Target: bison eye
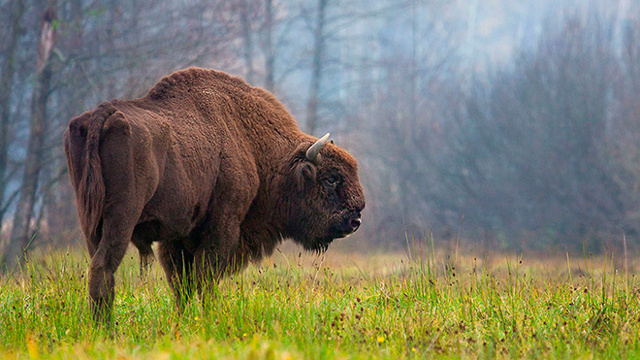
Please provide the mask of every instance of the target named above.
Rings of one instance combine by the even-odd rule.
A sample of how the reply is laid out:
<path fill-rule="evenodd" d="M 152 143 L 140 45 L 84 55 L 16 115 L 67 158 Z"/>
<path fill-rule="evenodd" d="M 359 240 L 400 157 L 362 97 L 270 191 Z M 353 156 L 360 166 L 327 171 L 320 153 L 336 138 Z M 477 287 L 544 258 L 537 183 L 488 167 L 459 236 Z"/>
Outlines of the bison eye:
<path fill-rule="evenodd" d="M 324 179 L 324 182 L 328 187 L 333 188 L 339 183 L 339 177 L 335 176 L 330 176 Z"/>

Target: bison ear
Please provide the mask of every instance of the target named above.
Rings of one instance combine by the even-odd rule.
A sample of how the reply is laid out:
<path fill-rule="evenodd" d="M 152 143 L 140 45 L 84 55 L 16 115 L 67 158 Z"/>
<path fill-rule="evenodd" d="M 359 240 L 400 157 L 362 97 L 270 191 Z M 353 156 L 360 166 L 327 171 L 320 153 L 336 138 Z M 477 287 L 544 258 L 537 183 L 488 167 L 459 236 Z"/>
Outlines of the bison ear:
<path fill-rule="evenodd" d="M 308 161 L 303 161 L 298 163 L 295 167 L 294 172 L 294 178 L 299 190 L 303 190 L 308 183 L 315 181 L 316 175 L 316 167 Z"/>

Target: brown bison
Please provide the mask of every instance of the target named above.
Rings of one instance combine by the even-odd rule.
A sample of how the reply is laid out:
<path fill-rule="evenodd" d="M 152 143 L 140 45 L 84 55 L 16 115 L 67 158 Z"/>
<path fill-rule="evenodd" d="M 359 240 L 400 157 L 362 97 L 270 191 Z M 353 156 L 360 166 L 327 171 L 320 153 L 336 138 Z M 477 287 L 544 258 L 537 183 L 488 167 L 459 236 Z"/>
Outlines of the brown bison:
<path fill-rule="evenodd" d="M 356 162 L 346 151 L 328 142 L 329 133 L 319 140 L 301 132 L 285 107 L 270 92 L 250 86 L 240 79 L 218 71 L 190 68 L 161 79 L 145 97 L 126 101 L 114 100 L 72 119 L 64 135 L 65 152 L 72 184 L 75 190 L 79 217 L 91 258 L 88 287 L 94 319 L 108 320 L 114 297 L 114 274 L 122 260 L 130 241 L 138 248 L 142 265 L 153 258 L 152 242 L 159 242 L 158 255 L 180 308 L 195 287 L 202 293 L 208 277 L 217 279 L 224 274 L 242 269 L 247 262 L 270 254 L 283 239 L 291 238 L 308 250 L 324 251 L 334 239 L 347 236 L 359 228 L 365 200 L 358 178 Z"/>

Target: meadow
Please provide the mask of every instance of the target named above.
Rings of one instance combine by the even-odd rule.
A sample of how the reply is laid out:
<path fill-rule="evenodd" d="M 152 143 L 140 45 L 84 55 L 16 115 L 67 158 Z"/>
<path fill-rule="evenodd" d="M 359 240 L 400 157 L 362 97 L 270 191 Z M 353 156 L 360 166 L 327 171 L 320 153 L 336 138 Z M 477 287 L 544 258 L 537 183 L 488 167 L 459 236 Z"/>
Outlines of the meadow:
<path fill-rule="evenodd" d="M 96 327 L 91 323 L 86 292 L 87 255 L 82 250 L 35 252 L 21 270 L 0 278 L 0 357 L 10 359 L 354 359 L 475 358 L 640 358 L 640 293 L 635 262 L 611 255 L 571 257 L 564 254 L 545 256 L 524 253 L 495 255 L 482 257 L 456 250 L 439 251 L 430 246 L 413 246 L 411 252 L 361 254 L 331 249 L 324 255 L 305 254 L 294 248 L 286 248 L 243 272 L 221 282 L 214 303 L 204 307 L 195 298 L 181 315 L 175 311 L 171 293 L 157 261 L 148 276 L 140 277 L 136 253 L 131 250 L 117 275 L 114 321 L 111 327 Z"/>

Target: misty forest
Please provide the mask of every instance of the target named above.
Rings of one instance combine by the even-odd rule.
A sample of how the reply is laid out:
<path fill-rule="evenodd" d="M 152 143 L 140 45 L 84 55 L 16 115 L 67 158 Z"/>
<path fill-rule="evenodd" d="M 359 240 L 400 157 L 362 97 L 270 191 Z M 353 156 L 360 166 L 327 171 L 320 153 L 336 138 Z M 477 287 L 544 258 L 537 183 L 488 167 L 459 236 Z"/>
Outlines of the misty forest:
<path fill-rule="evenodd" d="M 385 0 L 381 1 L 309 0 L 161 0 L 0 0 L 0 255 L 9 265 L 27 249 L 74 246 L 82 243 L 62 145 L 62 134 L 70 119 L 113 98 L 129 99 L 143 96 L 161 77 L 179 69 L 196 66 L 226 71 L 274 93 L 290 109 L 303 131 L 318 137 L 327 132 L 357 159 L 367 200 L 361 231 L 342 243 L 355 249 L 388 248 L 402 249 L 412 238 L 430 238 L 435 244 L 456 242 L 495 251 L 604 251 L 640 245 L 640 4 L 632 0 Z"/>

